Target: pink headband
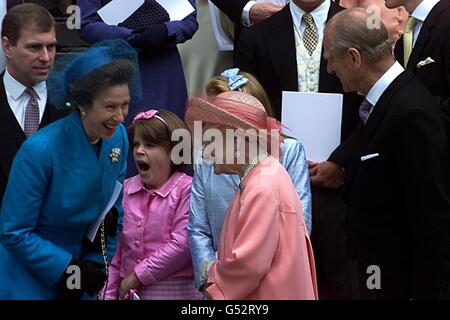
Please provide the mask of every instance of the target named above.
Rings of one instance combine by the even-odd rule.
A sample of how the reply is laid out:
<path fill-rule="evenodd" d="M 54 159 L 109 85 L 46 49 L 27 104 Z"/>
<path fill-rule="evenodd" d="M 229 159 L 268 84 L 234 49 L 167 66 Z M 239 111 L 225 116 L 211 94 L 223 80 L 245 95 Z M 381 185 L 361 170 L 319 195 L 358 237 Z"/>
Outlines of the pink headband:
<path fill-rule="evenodd" d="M 167 127 L 167 124 L 165 120 L 161 117 L 157 115 L 159 112 L 158 110 L 150 109 L 150 110 L 143 112 L 140 113 L 135 116 L 133 120 L 133 123 L 138 120 L 148 120 L 154 118 L 156 118 L 163 122 Z"/>

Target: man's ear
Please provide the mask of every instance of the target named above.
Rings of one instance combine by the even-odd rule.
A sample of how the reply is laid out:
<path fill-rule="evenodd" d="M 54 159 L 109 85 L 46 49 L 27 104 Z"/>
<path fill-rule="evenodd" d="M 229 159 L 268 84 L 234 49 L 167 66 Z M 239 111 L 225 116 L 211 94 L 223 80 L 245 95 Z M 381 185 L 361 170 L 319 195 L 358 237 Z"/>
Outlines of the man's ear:
<path fill-rule="evenodd" d="M 10 59 L 12 55 L 11 47 L 13 46 L 10 41 L 6 36 L 3 36 L 2 39 L 2 46 L 5 56 Z"/>
<path fill-rule="evenodd" d="M 358 67 L 360 66 L 362 61 L 360 52 L 356 49 L 354 48 L 349 48 L 347 51 L 351 63 L 354 67 Z"/>

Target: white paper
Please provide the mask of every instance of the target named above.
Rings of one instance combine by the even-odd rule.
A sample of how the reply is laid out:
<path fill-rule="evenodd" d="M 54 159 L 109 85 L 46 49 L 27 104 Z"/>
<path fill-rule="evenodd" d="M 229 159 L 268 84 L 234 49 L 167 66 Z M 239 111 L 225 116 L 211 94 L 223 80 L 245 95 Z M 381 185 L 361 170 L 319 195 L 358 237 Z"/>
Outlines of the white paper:
<path fill-rule="evenodd" d="M 162 6 L 163 6 L 168 13 L 170 18 L 170 21 L 181 21 L 195 10 L 194 8 L 188 0 L 155 0 Z"/>
<path fill-rule="evenodd" d="M 145 0 L 113 0 L 101 8 L 97 12 L 104 22 L 109 25 L 117 25 L 125 20 L 130 16 L 143 4 L 144 4 Z"/>
<path fill-rule="evenodd" d="M 294 92 L 282 91 L 282 123 L 287 126 L 290 130 L 284 130 L 283 132 L 298 139 L 303 145 L 305 149 L 307 159 L 314 161 L 322 161 L 327 160 L 330 155 L 340 143 L 342 115 L 343 94 L 314 93 Z"/>
<path fill-rule="evenodd" d="M 209 6 L 212 24 L 214 33 L 218 47 L 219 51 L 233 51 L 234 49 L 234 45 L 233 40 L 230 39 L 224 31 L 222 27 L 222 25 L 220 17 L 220 11 L 211 1 L 207 1 L 209 2 Z"/>
<path fill-rule="evenodd" d="M 95 223 L 91 225 L 87 234 L 87 236 L 91 242 L 93 242 L 96 234 L 100 225 L 102 221 L 106 215 L 111 209 L 116 202 L 119 196 L 122 189 L 122 184 L 119 182 L 117 180 L 114 188 L 113 193 L 106 207 Z"/>

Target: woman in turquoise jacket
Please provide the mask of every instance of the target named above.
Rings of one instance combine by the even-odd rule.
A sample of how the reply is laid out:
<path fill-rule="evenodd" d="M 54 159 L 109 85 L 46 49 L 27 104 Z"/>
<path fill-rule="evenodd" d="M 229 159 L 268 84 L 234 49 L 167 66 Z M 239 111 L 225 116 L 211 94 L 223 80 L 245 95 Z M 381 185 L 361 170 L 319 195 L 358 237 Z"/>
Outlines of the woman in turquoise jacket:
<path fill-rule="evenodd" d="M 74 110 L 72 114 L 48 126 L 26 140 L 14 160 L 0 214 L 0 299 L 50 299 L 59 298 L 80 299 L 84 293 L 93 298 L 105 281 L 104 267 L 114 254 L 117 240 L 114 224 L 107 230 L 105 221 L 98 230 L 97 237 L 101 245 L 87 244 L 85 240 L 89 227 L 96 222 L 112 197 L 116 182 L 123 183 L 126 170 L 126 156 L 128 152 L 128 139 L 122 123 L 128 112 L 128 104 L 130 100 L 129 86 L 134 77 L 135 67 L 131 61 L 117 58 L 133 57 L 135 53 L 128 43 L 102 44 L 81 54 L 70 63 L 63 72 L 60 91 L 49 92 L 50 97 L 62 92 L 69 97 Z M 119 231 L 122 217 L 122 191 L 107 217 L 117 215 Z"/>

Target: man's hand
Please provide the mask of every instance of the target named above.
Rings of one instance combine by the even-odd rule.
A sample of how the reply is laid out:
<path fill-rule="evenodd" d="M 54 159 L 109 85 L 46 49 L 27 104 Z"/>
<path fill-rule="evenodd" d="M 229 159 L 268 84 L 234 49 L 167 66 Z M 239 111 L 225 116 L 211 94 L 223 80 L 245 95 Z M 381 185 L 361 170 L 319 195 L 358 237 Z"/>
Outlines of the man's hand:
<path fill-rule="evenodd" d="M 135 272 L 132 272 L 129 276 L 122 280 L 119 290 L 119 299 L 124 300 L 131 289 L 138 289 L 141 285 L 141 283 L 138 278 Z"/>
<path fill-rule="evenodd" d="M 314 186 L 336 189 L 340 187 L 344 182 L 345 175 L 345 171 L 340 167 L 334 163 L 330 161 L 325 161 L 320 163 L 308 161 L 308 165 L 310 177 L 311 184 Z"/>
<path fill-rule="evenodd" d="M 249 12 L 250 20 L 251 23 L 258 23 L 268 18 L 274 14 L 284 8 L 282 6 L 269 3 L 256 3 L 251 7 Z"/>

